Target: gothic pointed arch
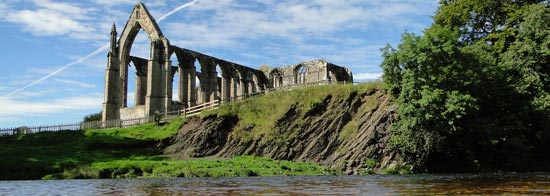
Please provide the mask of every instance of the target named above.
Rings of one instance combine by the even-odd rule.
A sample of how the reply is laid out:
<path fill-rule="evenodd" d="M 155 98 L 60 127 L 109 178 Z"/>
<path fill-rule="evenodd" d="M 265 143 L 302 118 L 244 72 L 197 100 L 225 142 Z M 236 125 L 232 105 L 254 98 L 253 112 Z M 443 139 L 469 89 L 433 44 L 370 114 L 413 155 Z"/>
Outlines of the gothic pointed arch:
<path fill-rule="evenodd" d="M 146 83 L 147 81 L 147 97 L 155 97 L 152 99 L 147 99 L 145 104 L 148 110 L 156 109 L 158 105 L 166 105 L 164 98 L 169 97 L 169 92 L 165 88 L 169 87 L 168 81 L 170 74 L 168 74 L 171 69 L 170 65 L 166 64 L 170 60 L 168 55 L 170 48 L 170 43 L 163 35 L 158 25 L 143 3 L 138 3 L 134 8 L 122 32 L 118 41 L 118 57 L 120 80 L 120 94 L 122 95 L 119 102 L 122 108 L 127 107 L 128 75 L 128 64 L 131 59 L 130 55 L 133 43 L 140 30 L 144 30 L 151 43 L 149 61 L 147 67 L 148 73 Z M 155 82 L 151 83 L 153 79 Z"/>
<path fill-rule="evenodd" d="M 134 8 L 122 32 L 118 43 L 120 50 L 120 62 L 126 64 L 129 59 L 130 51 L 133 43 L 140 29 L 142 29 L 146 32 L 148 36 L 151 41 L 160 40 L 166 41 L 157 23 L 151 15 L 143 3 L 139 2 Z"/>

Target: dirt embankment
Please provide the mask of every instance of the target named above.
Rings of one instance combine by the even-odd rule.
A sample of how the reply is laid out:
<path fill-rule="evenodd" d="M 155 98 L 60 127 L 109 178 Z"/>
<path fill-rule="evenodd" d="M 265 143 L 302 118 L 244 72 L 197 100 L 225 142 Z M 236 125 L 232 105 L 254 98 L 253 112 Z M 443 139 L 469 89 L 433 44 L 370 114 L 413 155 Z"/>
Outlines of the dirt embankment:
<path fill-rule="evenodd" d="M 242 138 L 240 133 L 252 130 L 252 127 L 239 128 L 238 123 L 242 117 L 233 115 L 197 117 L 193 117 L 187 120 L 178 133 L 169 143 L 163 152 L 177 157 L 230 157 L 238 155 L 253 155 L 285 160 L 313 162 L 351 174 L 367 171 L 379 172 L 383 169 L 392 168 L 401 164 L 401 158 L 399 154 L 389 149 L 388 144 L 390 124 L 397 120 L 396 107 L 391 101 L 389 96 L 379 90 L 372 90 L 365 92 L 353 92 L 344 98 L 335 99 L 330 95 L 326 96 L 322 102 L 316 104 L 306 111 L 302 111 L 296 104 L 290 106 L 284 115 L 277 120 L 274 127 L 265 134 L 255 138 Z"/>

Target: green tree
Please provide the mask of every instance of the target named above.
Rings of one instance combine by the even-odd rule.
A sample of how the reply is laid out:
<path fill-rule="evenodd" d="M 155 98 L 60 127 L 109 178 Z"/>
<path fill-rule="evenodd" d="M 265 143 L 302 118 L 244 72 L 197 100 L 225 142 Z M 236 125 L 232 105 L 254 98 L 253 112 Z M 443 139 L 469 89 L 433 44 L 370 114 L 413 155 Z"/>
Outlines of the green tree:
<path fill-rule="evenodd" d="M 392 143 L 414 160 L 414 165 L 422 165 L 430 153 L 444 151 L 448 139 L 453 135 L 459 135 L 465 131 L 463 118 L 473 112 L 477 111 L 477 100 L 472 96 L 470 91 L 479 83 L 478 66 L 468 62 L 474 57 L 467 51 L 462 51 L 458 42 L 458 31 L 436 26 L 432 26 L 422 37 L 406 33 L 403 37 L 403 42 L 399 45 L 397 50 L 390 47 L 384 48 L 383 53 L 385 60 L 382 65 L 385 72 L 384 79 L 393 92 L 397 92 L 399 106 L 398 111 L 401 120 L 394 125 Z"/>
<path fill-rule="evenodd" d="M 405 32 L 397 49 L 388 46 L 382 49 L 384 60 L 381 66 L 384 72 L 383 78 L 392 94 L 397 98 L 400 119 L 392 128 L 391 144 L 405 154 L 411 164 L 419 169 L 426 168 L 431 170 L 437 161 L 447 160 L 447 169 L 457 164 L 470 170 L 481 169 L 485 166 L 501 169 L 516 169 L 534 159 L 543 160 L 540 155 L 549 148 L 550 95 L 549 36 L 550 18 L 548 1 L 508 0 L 501 1 L 453 0 L 443 0 L 434 18 L 434 24 L 420 36 Z"/>
<path fill-rule="evenodd" d="M 100 121 L 102 117 L 102 112 L 97 112 L 99 113 L 95 113 L 87 115 L 83 118 L 83 122 L 98 121 Z"/>

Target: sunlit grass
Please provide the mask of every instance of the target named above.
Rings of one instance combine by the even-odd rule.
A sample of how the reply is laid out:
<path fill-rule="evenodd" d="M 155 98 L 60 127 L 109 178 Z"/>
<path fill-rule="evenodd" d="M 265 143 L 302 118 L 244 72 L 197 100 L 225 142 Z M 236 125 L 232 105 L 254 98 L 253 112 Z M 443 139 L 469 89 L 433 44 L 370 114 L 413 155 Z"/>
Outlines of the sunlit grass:
<path fill-rule="evenodd" d="M 45 132 L 34 134 L 4 137 L 0 137 L 0 180 L 15 179 L 27 179 L 88 178 L 158 177 L 195 176 L 212 176 L 291 175 L 319 175 L 331 172 L 317 165 L 308 163 L 293 163 L 286 161 L 276 161 L 264 158 L 252 157 L 237 157 L 226 160 L 195 159 L 191 160 L 173 160 L 163 155 L 157 146 L 159 142 L 174 136 L 178 131 L 185 119 L 177 119 L 164 126 L 157 127 L 154 123 L 127 128 L 118 128 L 102 130 Z M 278 133 L 274 128 L 278 120 L 282 118 L 291 107 L 295 107 L 298 116 L 302 116 L 318 107 L 329 97 L 333 100 L 340 100 L 348 99 L 351 94 L 360 94 L 382 89 L 383 82 L 374 82 L 355 85 L 347 85 L 339 84 L 307 87 L 293 90 L 272 92 L 245 100 L 223 105 L 218 109 L 205 112 L 201 116 L 215 115 L 220 116 L 229 115 L 238 116 L 239 121 L 232 134 L 237 140 L 249 140 L 267 136 L 269 142 L 282 143 L 297 135 L 296 131 L 287 133 Z M 346 127 L 347 131 L 340 137 L 351 137 L 355 132 L 357 124 L 351 124 Z"/>
<path fill-rule="evenodd" d="M 287 161 L 282 161 L 265 158 L 249 156 L 239 156 L 229 159 L 203 159 L 181 160 L 118 160 L 106 162 L 97 162 L 88 167 L 82 168 L 78 168 L 64 172 L 63 177 L 96 178 L 118 178 L 141 177 L 220 177 L 243 176 L 284 176 L 307 175 L 325 175 L 334 174 L 334 172 L 326 169 L 316 164 L 308 163 L 298 163 Z"/>
<path fill-rule="evenodd" d="M 302 116 L 319 104 L 326 98 L 330 96 L 335 100 L 348 98 L 350 94 L 355 93 L 361 94 L 375 89 L 380 90 L 384 89 L 384 82 L 370 82 L 368 83 L 361 83 L 356 85 L 348 84 L 337 84 L 316 86 L 306 87 L 298 89 L 270 92 L 264 95 L 247 99 L 242 101 L 222 105 L 219 109 L 203 112 L 200 116 L 216 115 L 220 116 L 231 115 L 239 117 L 239 122 L 235 128 L 233 135 L 242 140 L 246 141 L 253 140 L 270 135 L 274 134 L 274 128 L 278 120 L 282 118 L 291 107 L 296 107 L 296 111 Z M 373 102 L 372 105 L 378 102 Z"/>

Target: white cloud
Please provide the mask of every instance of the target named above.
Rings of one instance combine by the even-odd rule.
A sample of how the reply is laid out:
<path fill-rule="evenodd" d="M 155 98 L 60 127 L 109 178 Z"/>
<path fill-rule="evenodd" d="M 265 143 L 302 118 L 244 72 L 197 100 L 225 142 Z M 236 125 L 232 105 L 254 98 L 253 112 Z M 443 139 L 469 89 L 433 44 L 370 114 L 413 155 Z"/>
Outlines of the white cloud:
<path fill-rule="evenodd" d="M 22 24 L 25 30 L 30 32 L 37 36 L 52 35 L 60 35 L 74 33 L 81 33 L 86 32 L 93 31 L 93 28 L 87 26 L 73 19 L 67 17 L 64 13 L 55 11 L 55 10 L 40 9 L 38 10 L 24 10 L 12 12 L 8 13 L 5 17 L 6 20 L 10 22 Z"/>
<path fill-rule="evenodd" d="M 100 94 L 94 94 L 92 95 L 86 95 L 62 98 L 51 100 L 27 101 L 16 100 L 12 97 L 0 97 L 0 108 L 3 108 L 0 111 L 0 118 L 16 118 L 17 116 L 40 115 L 50 114 L 59 112 L 63 112 L 71 110 L 83 110 L 96 109 L 100 108 L 104 97 Z"/>
<path fill-rule="evenodd" d="M 4 15 L 6 11 L 8 8 L 8 6 L 4 3 L 0 3 L 0 14 Z"/>
<path fill-rule="evenodd" d="M 45 8 L 48 10 L 54 11 L 60 13 L 66 14 L 71 16 L 72 17 L 81 17 L 85 15 L 86 13 L 87 12 L 83 9 L 77 6 L 66 3 L 50 2 L 52 1 L 46 0 L 34 0 L 35 5 Z"/>
<path fill-rule="evenodd" d="M 29 32 L 36 36 L 51 36 L 66 35 L 71 38 L 79 40 L 90 41 L 104 40 L 106 36 L 98 35 L 97 31 L 102 31 L 107 32 L 110 27 L 106 28 L 102 28 L 102 23 L 105 23 L 105 20 L 114 18 L 118 12 L 111 11 L 95 6 L 91 6 L 82 2 L 73 2 L 69 3 L 63 2 L 56 2 L 49 0 L 32 0 L 30 4 L 23 6 L 14 2 L 0 5 L 0 20 L 9 22 L 19 24 L 24 31 Z"/>
<path fill-rule="evenodd" d="M 111 6 L 115 5 L 130 4 L 134 4 L 137 2 L 134 0 L 93 0 L 94 3 L 98 4 L 102 4 Z"/>
<path fill-rule="evenodd" d="M 382 73 L 355 73 L 357 74 L 353 74 L 353 79 L 357 81 L 358 80 L 374 80 L 381 79 Z"/>
<path fill-rule="evenodd" d="M 424 4 L 432 5 L 428 2 L 419 3 L 415 1 L 393 1 L 389 3 L 357 1 L 333 1 L 323 0 L 309 2 L 297 1 L 281 1 L 276 4 L 261 2 L 256 4 L 252 3 L 235 2 L 227 0 L 218 2 L 203 0 L 189 10 L 197 12 L 195 17 L 201 20 L 192 20 L 180 23 L 173 23 L 169 24 L 170 35 L 183 40 L 188 44 L 197 45 L 215 46 L 239 43 L 239 39 L 254 39 L 266 37 L 281 37 L 300 44 L 304 39 L 322 36 L 331 37 L 330 35 L 337 37 L 339 32 L 351 29 L 363 30 L 370 25 L 383 23 L 387 27 L 398 27 L 409 26 L 414 28 L 419 27 L 410 19 L 412 15 L 426 15 L 427 11 L 434 12 Z M 209 14 L 203 16 L 204 12 Z"/>

